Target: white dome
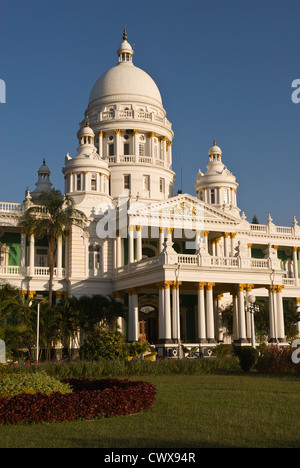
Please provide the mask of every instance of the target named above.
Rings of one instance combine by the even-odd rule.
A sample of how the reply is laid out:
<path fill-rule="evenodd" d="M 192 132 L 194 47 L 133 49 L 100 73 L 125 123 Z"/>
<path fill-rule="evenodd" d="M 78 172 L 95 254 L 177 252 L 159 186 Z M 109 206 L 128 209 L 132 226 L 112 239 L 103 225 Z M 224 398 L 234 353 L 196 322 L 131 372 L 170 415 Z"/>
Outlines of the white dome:
<path fill-rule="evenodd" d="M 143 101 L 143 100 L 150 101 L 155 105 L 162 106 L 162 99 L 158 88 L 153 79 L 145 72 L 131 63 L 122 62 L 110 69 L 99 78 L 95 84 L 90 94 L 89 103 L 91 103 L 95 100 L 110 97 L 116 97 L 116 95 L 124 95 L 133 100 L 136 95 L 136 100 Z"/>

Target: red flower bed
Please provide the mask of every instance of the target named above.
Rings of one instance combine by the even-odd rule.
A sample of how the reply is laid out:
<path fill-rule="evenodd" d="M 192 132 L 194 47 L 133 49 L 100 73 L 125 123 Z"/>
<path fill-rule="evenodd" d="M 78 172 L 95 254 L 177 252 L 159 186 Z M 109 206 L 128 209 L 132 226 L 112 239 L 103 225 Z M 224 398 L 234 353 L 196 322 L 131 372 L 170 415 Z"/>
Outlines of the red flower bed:
<path fill-rule="evenodd" d="M 33 395 L 21 394 L 11 398 L 0 398 L 0 425 L 8 424 L 12 425 L 21 423 L 25 424 L 30 423 L 51 422 L 72 421 L 80 419 L 92 419 L 96 417 L 111 417 L 117 415 L 128 415 L 149 409 L 155 403 L 156 389 L 154 385 L 143 381 L 133 381 L 113 379 L 105 379 L 88 381 L 88 379 L 63 379 L 62 381 L 70 384 L 74 391 L 69 394 L 53 393 L 49 395 L 41 393 Z"/>

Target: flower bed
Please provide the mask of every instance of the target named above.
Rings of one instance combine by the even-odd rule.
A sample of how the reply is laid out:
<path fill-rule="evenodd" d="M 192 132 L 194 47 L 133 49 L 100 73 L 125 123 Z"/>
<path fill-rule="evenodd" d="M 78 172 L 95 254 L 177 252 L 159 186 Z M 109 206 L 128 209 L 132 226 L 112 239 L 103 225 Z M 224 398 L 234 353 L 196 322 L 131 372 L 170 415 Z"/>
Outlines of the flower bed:
<path fill-rule="evenodd" d="M 68 394 L 63 394 L 56 392 L 49 395 L 42 393 L 38 393 L 34 395 L 20 394 L 11 398 L 0 398 L 0 425 L 9 424 L 7 425 L 49 422 L 53 422 L 72 421 L 80 419 L 93 419 L 97 417 L 105 417 L 107 418 L 118 415 L 127 415 L 137 413 L 141 411 L 149 409 L 155 403 L 156 390 L 154 385 L 150 383 L 142 381 L 134 381 L 114 379 L 105 379 L 88 381 L 88 379 L 63 379 L 62 382 L 67 383 L 73 388 L 73 392 Z"/>

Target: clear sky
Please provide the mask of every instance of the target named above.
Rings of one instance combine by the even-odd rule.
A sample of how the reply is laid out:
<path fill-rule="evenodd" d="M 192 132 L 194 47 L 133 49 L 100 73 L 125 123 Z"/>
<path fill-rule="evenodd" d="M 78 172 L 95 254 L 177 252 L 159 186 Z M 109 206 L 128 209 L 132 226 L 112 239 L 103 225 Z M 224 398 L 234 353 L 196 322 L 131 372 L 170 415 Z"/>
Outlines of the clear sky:
<path fill-rule="evenodd" d="M 123 26 L 127 25 L 128 41 L 135 44 L 134 64 L 150 74 L 159 87 L 168 119 L 172 122 L 175 135 L 173 145 L 174 169 L 178 175 L 176 189 L 180 188 L 180 156 L 183 151 L 183 191 L 195 195 L 194 186 L 198 169 L 204 171 L 208 161 L 208 151 L 215 137 L 223 152 L 223 161 L 236 177 L 239 184 L 238 204 L 249 220 L 256 214 L 260 223 L 266 223 L 269 212 L 276 224 L 291 226 L 294 214 L 300 222 L 300 104 L 293 104 L 291 97 L 293 80 L 300 79 L 300 0 L 294 0 L 155 0 L 149 1 L 55 0 L 0 0 L 0 78 L 6 82 L 6 103 L 0 105 L 0 201 L 23 202 L 26 187 L 34 190 L 38 170 L 44 157 L 52 172 L 52 182 L 56 188 L 63 189 L 62 169 L 66 152 L 74 156 L 78 145 L 76 134 L 88 103 L 89 94 L 98 77 L 117 63 L 117 49 L 122 40 Z"/>

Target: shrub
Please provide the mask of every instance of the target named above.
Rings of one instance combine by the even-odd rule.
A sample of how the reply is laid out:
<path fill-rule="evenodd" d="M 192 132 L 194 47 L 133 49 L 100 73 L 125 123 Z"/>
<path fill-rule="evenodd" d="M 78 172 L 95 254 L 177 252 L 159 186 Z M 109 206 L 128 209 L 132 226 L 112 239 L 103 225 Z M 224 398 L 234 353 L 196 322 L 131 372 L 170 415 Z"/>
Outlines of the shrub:
<path fill-rule="evenodd" d="M 32 394 L 41 393 L 50 394 L 54 392 L 58 392 L 64 394 L 72 391 L 69 385 L 64 384 L 54 378 L 49 376 L 44 372 L 38 372 L 40 373 L 16 374 L 10 374 L 0 379 L 0 397 L 10 398 L 20 394 Z"/>
<path fill-rule="evenodd" d="M 259 372 L 279 374 L 300 374 L 300 364 L 293 363 L 292 358 L 292 354 L 294 349 L 290 347 L 283 348 L 276 345 L 271 345 L 262 350 L 261 348 L 259 359 L 258 357 L 257 369 Z"/>
<path fill-rule="evenodd" d="M 128 348 L 127 344 L 124 339 L 123 335 L 119 332 L 110 332 L 105 330 L 101 328 L 95 328 L 94 331 L 89 334 L 86 339 L 80 350 L 80 354 L 81 358 L 92 361 L 107 360 L 112 360 L 121 359 L 125 358 L 128 354 Z"/>
<path fill-rule="evenodd" d="M 74 391 L 68 394 L 53 393 L 49 395 L 42 393 L 34 395 L 27 395 L 21 394 L 9 399 L 5 398 L 0 398 L 0 425 L 9 424 L 51 422 L 72 421 L 80 419 L 92 419 L 98 417 L 104 417 L 108 418 L 117 415 L 126 415 L 136 413 L 150 408 L 155 403 L 156 390 L 154 385 L 150 383 L 141 381 L 133 381 L 113 379 L 105 379 L 89 381 L 88 379 L 64 379 L 64 384 L 68 384 L 73 387 Z"/>
<path fill-rule="evenodd" d="M 258 358 L 258 351 L 254 348 L 250 346 L 244 346 L 246 347 L 241 347 L 239 354 L 240 365 L 243 370 L 247 372 L 251 371 L 255 366 L 257 362 Z"/>

